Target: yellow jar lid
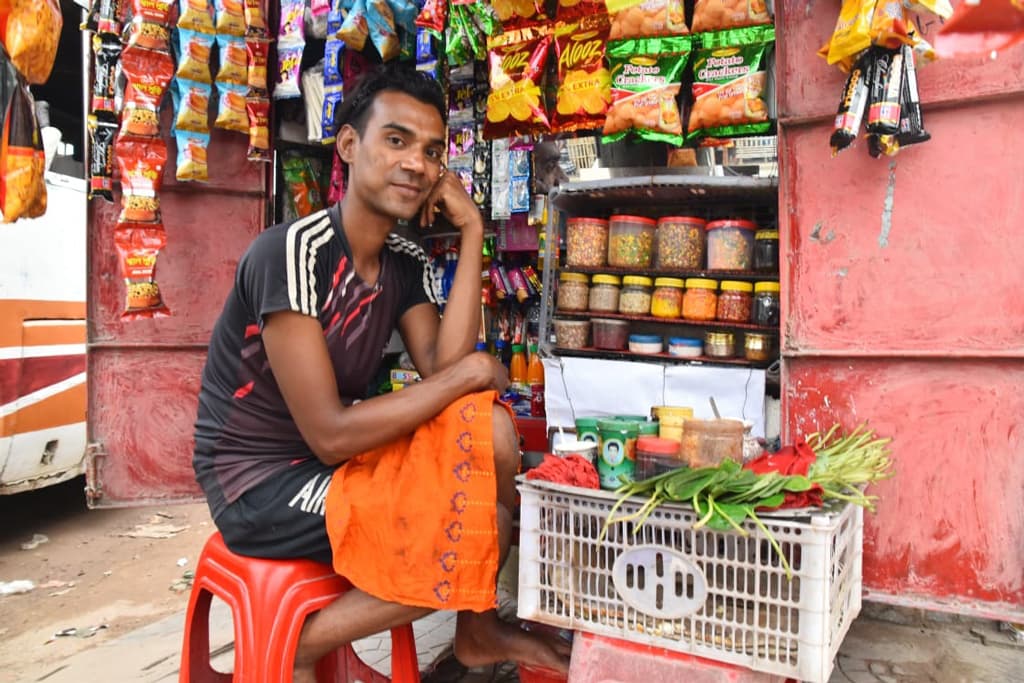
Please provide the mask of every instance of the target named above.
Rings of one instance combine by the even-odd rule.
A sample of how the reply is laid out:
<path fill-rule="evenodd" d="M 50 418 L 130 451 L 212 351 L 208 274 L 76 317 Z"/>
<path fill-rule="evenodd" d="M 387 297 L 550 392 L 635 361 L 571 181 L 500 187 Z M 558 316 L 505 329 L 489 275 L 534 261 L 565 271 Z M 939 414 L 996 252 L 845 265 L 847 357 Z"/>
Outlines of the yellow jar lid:
<path fill-rule="evenodd" d="M 698 278 L 690 278 L 685 281 L 686 288 L 691 289 L 699 289 L 718 290 L 718 282 L 714 280 Z"/>
<path fill-rule="evenodd" d="M 780 291 L 780 284 L 777 282 L 759 282 L 755 284 L 754 291 L 757 292 L 776 292 L 776 293 Z"/>
<path fill-rule="evenodd" d="M 621 283 L 621 278 L 615 275 L 601 274 L 593 275 L 592 282 L 594 284 L 603 284 L 619 286 Z"/>
<path fill-rule="evenodd" d="M 755 240 L 770 239 L 779 239 L 779 230 L 760 230 L 755 233 Z"/>
<path fill-rule="evenodd" d="M 567 282 L 576 282 L 589 283 L 590 279 L 588 275 L 584 274 L 568 272 L 564 272 L 560 274 L 560 281 Z"/>
<path fill-rule="evenodd" d="M 721 291 L 742 292 L 749 293 L 753 291 L 753 286 L 751 283 L 742 281 L 722 281 L 720 287 Z"/>
<path fill-rule="evenodd" d="M 631 285 L 651 287 L 652 285 L 652 279 L 644 276 L 625 276 L 623 279 L 623 284 L 627 286 Z"/>
<path fill-rule="evenodd" d="M 660 277 L 655 279 L 654 284 L 657 287 L 665 287 L 684 288 L 684 279 L 665 277 Z"/>

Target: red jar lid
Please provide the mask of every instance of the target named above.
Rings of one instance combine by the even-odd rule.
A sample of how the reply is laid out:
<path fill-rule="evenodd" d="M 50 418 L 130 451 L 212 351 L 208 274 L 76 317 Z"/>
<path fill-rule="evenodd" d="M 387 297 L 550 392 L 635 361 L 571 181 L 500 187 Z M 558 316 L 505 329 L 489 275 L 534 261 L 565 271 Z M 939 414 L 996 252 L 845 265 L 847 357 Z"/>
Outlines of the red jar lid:
<path fill-rule="evenodd" d="M 592 223 L 604 226 L 607 226 L 609 220 L 593 217 L 572 217 L 567 220 L 567 224 L 577 225 L 582 224 Z"/>
<path fill-rule="evenodd" d="M 756 231 L 759 227 L 753 222 L 748 220 L 736 219 L 728 219 L 726 220 L 719 220 L 710 222 L 706 224 L 706 230 L 709 231 L 716 229 L 729 228 L 737 228 L 747 230 Z"/>
<path fill-rule="evenodd" d="M 668 223 L 676 223 L 697 224 L 703 227 L 706 225 L 706 221 L 698 217 L 686 216 L 667 216 L 659 219 L 657 224 Z"/>
<path fill-rule="evenodd" d="M 637 438 L 636 447 L 637 451 L 660 455 L 677 455 L 680 447 L 679 441 L 650 436 Z"/>
<path fill-rule="evenodd" d="M 657 220 L 641 216 L 627 215 L 614 215 L 610 217 L 609 221 L 618 223 L 625 222 L 631 222 L 640 223 L 652 226 L 657 226 Z"/>

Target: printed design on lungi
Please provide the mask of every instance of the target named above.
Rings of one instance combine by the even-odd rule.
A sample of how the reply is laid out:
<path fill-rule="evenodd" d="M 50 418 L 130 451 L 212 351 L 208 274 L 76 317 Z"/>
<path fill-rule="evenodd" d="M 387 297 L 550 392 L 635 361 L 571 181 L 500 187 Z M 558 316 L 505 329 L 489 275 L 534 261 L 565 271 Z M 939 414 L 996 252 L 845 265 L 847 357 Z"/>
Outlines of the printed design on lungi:
<path fill-rule="evenodd" d="M 457 560 L 457 554 L 453 551 L 447 551 L 441 555 L 439 562 L 442 570 L 448 573 L 454 571 Z"/>
<path fill-rule="evenodd" d="M 451 543 L 458 543 L 462 538 L 463 526 L 461 522 L 457 520 L 455 520 L 448 525 L 445 530 L 445 534 Z"/>
<path fill-rule="evenodd" d="M 470 453 L 473 448 L 473 438 L 471 432 L 467 431 L 464 431 L 457 437 L 456 444 L 463 452 Z"/>
<path fill-rule="evenodd" d="M 453 469 L 453 473 L 458 480 L 463 483 L 468 483 L 471 473 L 471 464 L 469 460 L 464 460 L 456 465 Z"/>
<path fill-rule="evenodd" d="M 435 596 L 443 603 L 447 603 L 451 597 L 452 593 L 452 588 L 450 582 L 445 580 L 438 583 L 434 588 Z"/>

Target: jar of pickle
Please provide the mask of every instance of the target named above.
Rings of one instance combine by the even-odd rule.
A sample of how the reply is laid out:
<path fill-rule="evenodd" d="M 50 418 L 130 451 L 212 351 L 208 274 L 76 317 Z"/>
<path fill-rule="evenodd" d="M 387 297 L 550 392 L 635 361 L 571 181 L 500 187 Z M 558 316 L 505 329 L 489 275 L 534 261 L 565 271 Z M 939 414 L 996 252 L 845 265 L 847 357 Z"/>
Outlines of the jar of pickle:
<path fill-rule="evenodd" d="M 754 239 L 753 269 L 758 272 L 765 273 L 776 273 L 779 269 L 779 234 L 777 230 L 759 230 L 755 232 Z"/>
<path fill-rule="evenodd" d="M 621 278 L 614 275 L 598 274 L 593 276 L 590 289 L 589 300 L 589 310 L 594 312 L 614 313 L 618 311 L 621 285 Z"/>
<path fill-rule="evenodd" d="M 560 274 L 557 296 L 557 306 L 558 310 L 577 312 L 586 311 L 589 303 L 589 277 L 584 274 L 568 272 L 564 272 Z"/>
<path fill-rule="evenodd" d="M 720 220 L 707 223 L 706 227 L 707 237 L 707 266 L 709 270 L 748 270 L 752 268 L 754 237 L 757 226 L 753 222 L 746 220 Z"/>
<path fill-rule="evenodd" d="M 704 355 L 709 357 L 720 358 L 731 358 L 735 356 L 735 340 L 733 332 L 726 332 L 710 331 L 705 334 L 704 351 Z"/>
<path fill-rule="evenodd" d="M 780 323 L 780 287 L 778 282 L 758 282 L 754 286 L 753 320 L 754 324 L 767 327 L 777 327 Z"/>
<path fill-rule="evenodd" d="M 645 269 L 651 266 L 657 221 L 646 217 L 626 215 L 612 215 L 609 220 L 609 231 L 607 261 L 610 266 L 616 267 Z"/>
<path fill-rule="evenodd" d="M 753 285 L 747 281 L 721 281 L 720 287 L 721 291 L 718 298 L 716 316 L 718 320 L 728 322 L 747 323 L 751 321 L 753 301 Z"/>
<path fill-rule="evenodd" d="M 652 279 L 644 276 L 625 276 L 623 280 L 623 285 L 619 300 L 619 312 L 623 314 L 636 315 L 647 315 L 651 312 L 652 289 Z"/>
<path fill-rule="evenodd" d="M 604 266 L 607 254 L 609 233 L 608 220 L 586 217 L 574 217 L 567 220 L 566 235 L 566 265 L 582 267 L 599 267 Z"/>
<path fill-rule="evenodd" d="M 705 220 L 693 217 L 672 217 L 659 218 L 657 225 L 655 253 L 655 269 L 681 269 L 698 270 L 703 267 L 705 252 Z"/>
<path fill-rule="evenodd" d="M 683 298 L 682 309 L 683 318 L 699 321 L 714 321 L 717 313 L 718 283 L 714 280 L 695 278 L 685 280 L 686 291 Z"/>
<path fill-rule="evenodd" d="M 663 318 L 679 318 L 682 313 L 682 306 L 684 282 L 682 279 L 664 277 L 655 279 L 654 284 L 654 289 L 651 302 L 651 316 Z"/>

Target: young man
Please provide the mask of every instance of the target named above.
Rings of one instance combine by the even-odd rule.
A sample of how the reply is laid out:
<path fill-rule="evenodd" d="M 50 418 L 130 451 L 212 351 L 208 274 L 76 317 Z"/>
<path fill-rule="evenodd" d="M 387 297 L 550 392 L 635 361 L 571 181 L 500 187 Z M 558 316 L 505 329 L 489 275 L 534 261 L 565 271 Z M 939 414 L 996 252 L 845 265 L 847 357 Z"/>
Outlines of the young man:
<path fill-rule="evenodd" d="M 493 401 L 509 382 L 504 368 L 487 354 L 472 352 L 480 322 L 479 293 L 483 231 L 482 217 L 456 176 L 444 172 L 445 106 L 439 85 L 414 71 L 387 67 L 369 74 L 340 108 L 337 152 L 349 170 L 347 193 L 337 206 L 260 234 L 241 259 L 233 288 L 213 332 L 200 394 L 194 466 L 224 540 L 237 553 L 261 557 L 307 557 L 329 562 L 357 587 L 307 620 L 300 639 L 294 681 L 312 681 L 315 661 L 340 645 L 418 618 L 435 609 L 458 609 L 455 654 L 467 667 L 511 659 L 565 671 L 567 649 L 499 621 L 494 610 L 496 575 L 510 543 L 518 454 L 516 430 L 507 409 Z M 421 249 L 392 233 L 400 218 L 425 228 L 440 214 L 461 234 L 461 256 L 443 318 L 439 318 L 431 270 Z M 403 391 L 367 399 L 367 386 L 380 367 L 382 351 L 396 326 L 424 381 Z"/>

